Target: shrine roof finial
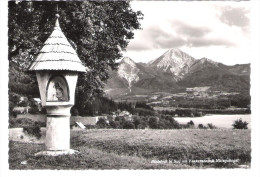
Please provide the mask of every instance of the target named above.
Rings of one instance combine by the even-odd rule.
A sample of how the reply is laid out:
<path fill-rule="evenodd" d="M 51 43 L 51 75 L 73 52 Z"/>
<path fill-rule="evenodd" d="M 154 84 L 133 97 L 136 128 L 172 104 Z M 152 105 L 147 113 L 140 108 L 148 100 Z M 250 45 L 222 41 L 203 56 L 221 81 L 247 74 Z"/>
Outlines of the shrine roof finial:
<path fill-rule="evenodd" d="M 47 40 L 46 40 L 36 58 L 32 63 L 29 68 L 29 71 L 50 70 L 65 70 L 81 72 L 86 72 L 87 67 L 84 66 L 80 60 L 75 50 L 71 45 L 63 33 L 60 27 L 59 22 L 59 14 L 56 14 L 57 19 L 56 20 L 55 26 L 53 31 Z"/>

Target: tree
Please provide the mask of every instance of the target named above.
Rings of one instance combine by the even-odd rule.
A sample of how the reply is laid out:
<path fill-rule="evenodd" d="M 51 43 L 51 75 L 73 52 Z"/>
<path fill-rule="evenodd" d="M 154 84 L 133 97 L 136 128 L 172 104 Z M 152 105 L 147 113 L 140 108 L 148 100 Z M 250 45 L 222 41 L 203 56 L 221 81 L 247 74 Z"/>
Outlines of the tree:
<path fill-rule="evenodd" d="M 247 125 L 249 124 L 245 121 L 242 121 L 241 117 L 240 119 L 236 120 L 232 125 L 234 130 L 235 129 L 248 129 Z"/>
<path fill-rule="evenodd" d="M 176 129 L 180 129 L 181 127 L 181 126 L 178 121 L 177 121 L 173 118 L 170 119 L 170 124 L 171 128 Z"/>
<path fill-rule="evenodd" d="M 60 1 L 54 1 L 50 2 L 42 1 L 18 2 L 9 0 L 8 5 L 9 10 L 8 17 L 9 15 L 8 28 L 9 26 L 8 37 L 9 55 L 8 57 L 10 64 L 16 64 L 19 68 L 19 72 L 14 74 L 14 78 L 20 78 L 19 73 L 26 70 L 37 54 L 41 47 L 52 31 L 55 21 L 55 17 L 57 6 L 60 17 L 59 19 L 61 28 L 71 44 L 75 49 L 83 64 L 89 68 L 88 73 L 80 74 L 76 91 L 76 106 L 84 105 L 89 99 L 94 97 L 97 93 L 102 93 L 102 89 L 106 81 L 109 77 L 109 69 L 117 69 L 116 59 L 122 58 L 122 53 L 126 48 L 129 42 L 134 36 L 133 30 L 140 29 L 140 24 L 139 22 L 142 18 L 142 14 L 140 11 L 134 12 L 130 6 L 129 1 L 78 1 L 74 2 Z M 36 83 L 35 77 L 33 77 L 31 83 Z"/>
<path fill-rule="evenodd" d="M 193 121 L 191 120 L 187 123 L 187 127 L 190 128 L 194 128 L 195 125 Z"/>
<path fill-rule="evenodd" d="M 79 114 L 78 110 L 74 107 L 72 107 L 70 111 L 72 117 L 73 116 L 78 116 Z"/>
<path fill-rule="evenodd" d="M 160 121 L 159 119 L 158 125 L 158 129 L 169 129 L 170 127 L 170 122 L 169 121 L 165 119 L 161 119 Z"/>
<path fill-rule="evenodd" d="M 154 129 L 158 128 L 158 119 L 155 117 L 151 117 L 148 122 L 150 128 Z"/>
<path fill-rule="evenodd" d="M 123 129 L 135 129 L 135 125 L 130 121 L 125 121 L 123 124 Z"/>
<path fill-rule="evenodd" d="M 213 123 L 208 123 L 207 126 L 209 129 L 216 129 L 217 127 L 212 124 Z"/>
<path fill-rule="evenodd" d="M 206 129 L 208 127 L 206 127 L 202 124 L 198 124 L 198 128 L 201 129 Z"/>
<path fill-rule="evenodd" d="M 138 127 L 138 125 L 140 125 L 142 121 L 141 120 L 139 117 L 134 117 L 133 120 L 133 125 L 134 123 L 136 130 Z"/>
<path fill-rule="evenodd" d="M 101 128 L 106 128 L 108 124 L 104 118 L 100 118 L 97 122 L 96 125 L 97 125 Z"/>
<path fill-rule="evenodd" d="M 116 129 L 120 128 L 120 123 L 117 121 L 112 121 L 114 120 L 110 121 L 109 120 L 109 124 L 112 128 Z"/>

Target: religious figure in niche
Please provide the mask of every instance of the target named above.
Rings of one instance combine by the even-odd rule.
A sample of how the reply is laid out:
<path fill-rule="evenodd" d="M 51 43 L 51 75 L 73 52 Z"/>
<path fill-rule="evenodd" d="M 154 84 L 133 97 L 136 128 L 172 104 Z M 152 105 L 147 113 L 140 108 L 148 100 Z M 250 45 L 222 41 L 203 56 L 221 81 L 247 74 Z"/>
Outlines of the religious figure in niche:
<path fill-rule="evenodd" d="M 63 95 L 63 90 L 60 85 L 59 82 L 55 82 L 54 87 L 56 91 L 53 96 L 55 99 L 53 100 L 59 100 L 60 101 L 64 100 Z"/>
<path fill-rule="evenodd" d="M 47 100 L 48 101 L 68 101 L 68 89 L 64 79 L 62 77 L 58 76 L 55 76 L 50 82 L 48 87 Z"/>

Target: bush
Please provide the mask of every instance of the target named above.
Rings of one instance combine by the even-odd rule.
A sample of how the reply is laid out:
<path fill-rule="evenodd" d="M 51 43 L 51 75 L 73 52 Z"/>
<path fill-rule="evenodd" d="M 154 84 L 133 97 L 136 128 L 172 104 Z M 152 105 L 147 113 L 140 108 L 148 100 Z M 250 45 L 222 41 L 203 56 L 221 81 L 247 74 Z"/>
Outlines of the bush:
<path fill-rule="evenodd" d="M 40 112 L 42 114 L 47 114 L 47 111 L 45 107 L 43 107 Z"/>
<path fill-rule="evenodd" d="M 150 128 L 155 129 L 158 127 L 158 119 L 155 117 L 151 117 L 148 122 Z"/>
<path fill-rule="evenodd" d="M 135 129 L 135 125 L 130 121 L 125 121 L 123 125 L 123 129 Z"/>
<path fill-rule="evenodd" d="M 118 121 L 113 121 L 113 120 L 109 122 L 110 127 L 116 129 L 120 128 L 120 122 Z"/>
<path fill-rule="evenodd" d="M 115 117 L 115 121 L 124 122 L 125 122 L 125 118 L 122 116 L 117 116 L 119 117 Z"/>
<path fill-rule="evenodd" d="M 73 116 L 78 116 L 79 114 L 78 110 L 76 108 L 72 107 L 70 111 L 72 117 Z"/>
<path fill-rule="evenodd" d="M 12 116 L 15 118 L 17 118 L 18 113 L 16 112 L 12 112 Z"/>
<path fill-rule="evenodd" d="M 143 121 L 135 128 L 140 129 L 144 129 L 148 127 L 148 124 L 144 121 Z"/>
<path fill-rule="evenodd" d="M 87 128 L 85 129 L 96 129 L 97 127 L 97 125 L 83 125 Z"/>
<path fill-rule="evenodd" d="M 27 111 L 31 114 L 35 114 L 39 112 L 37 107 L 32 107 Z"/>
<path fill-rule="evenodd" d="M 140 116 L 154 116 L 155 115 L 155 111 L 149 110 L 142 108 L 137 108 L 134 110 L 136 111 L 134 112 Z"/>
<path fill-rule="evenodd" d="M 100 128 L 106 128 L 108 125 L 105 119 L 103 118 L 101 118 L 97 121 L 96 125 Z"/>
<path fill-rule="evenodd" d="M 142 122 L 140 118 L 138 117 L 134 117 L 133 119 L 133 123 L 135 126 L 135 128 L 139 128 L 138 127 L 141 123 Z"/>
<path fill-rule="evenodd" d="M 203 115 L 203 113 L 201 112 L 195 112 L 194 115 L 196 117 L 202 117 Z"/>
<path fill-rule="evenodd" d="M 187 128 L 194 128 L 194 126 L 195 126 L 193 121 L 191 119 L 187 124 Z"/>
<path fill-rule="evenodd" d="M 20 107 L 27 107 L 29 104 L 29 102 L 27 101 L 23 101 L 17 105 Z"/>
<path fill-rule="evenodd" d="M 9 128 L 21 128 L 27 126 L 32 126 L 36 123 L 30 119 L 23 118 L 21 119 L 17 119 L 9 118 Z"/>
<path fill-rule="evenodd" d="M 236 120 L 232 125 L 234 130 L 235 129 L 248 129 L 247 125 L 249 124 L 245 121 L 242 121 L 241 117 L 240 119 Z"/>
<path fill-rule="evenodd" d="M 207 127 L 202 124 L 199 124 L 198 127 L 200 129 L 207 129 Z"/>
<path fill-rule="evenodd" d="M 208 123 L 207 126 L 209 129 L 216 129 L 216 125 L 215 127 L 212 123 Z"/>
<path fill-rule="evenodd" d="M 41 137 L 41 130 L 39 125 L 35 124 L 34 126 L 29 126 L 23 127 L 23 132 L 25 132 L 29 134 L 30 135 L 34 136 L 38 139 L 42 138 Z"/>
<path fill-rule="evenodd" d="M 178 122 L 173 118 L 171 118 L 170 121 L 171 124 L 170 125 L 171 128 L 176 129 L 180 129 L 181 127 L 182 126 L 178 123 L 180 122 Z"/>
<path fill-rule="evenodd" d="M 158 129 L 170 129 L 171 127 L 170 121 L 165 119 L 160 119 L 158 123 Z"/>

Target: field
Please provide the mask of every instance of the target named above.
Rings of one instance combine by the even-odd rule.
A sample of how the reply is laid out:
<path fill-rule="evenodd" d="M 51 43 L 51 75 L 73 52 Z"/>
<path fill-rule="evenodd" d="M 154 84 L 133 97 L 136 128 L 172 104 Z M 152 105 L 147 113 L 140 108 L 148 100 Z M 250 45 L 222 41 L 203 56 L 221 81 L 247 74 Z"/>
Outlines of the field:
<path fill-rule="evenodd" d="M 44 144 L 35 144 L 10 141 L 9 148 L 9 161 L 10 169 L 173 169 L 196 168 L 239 168 L 239 165 L 250 165 L 251 157 L 251 151 L 250 130 L 225 130 L 221 129 L 209 130 L 192 129 L 188 130 L 131 130 L 99 129 L 94 129 L 90 130 L 85 130 L 71 131 L 71 148 L 81 152 L 75 155 L 55 157 L 35 157 L 34 153 L 38 152 L 44 149 Z M 211 160 L 215 161 L 214 163 L 196 162 L 196 160 Z M 226 160 L 234 160 L 234 162 L 220 162 L 215 159 Z M 25 165 L 20 163 L 26 161 Z"/>

